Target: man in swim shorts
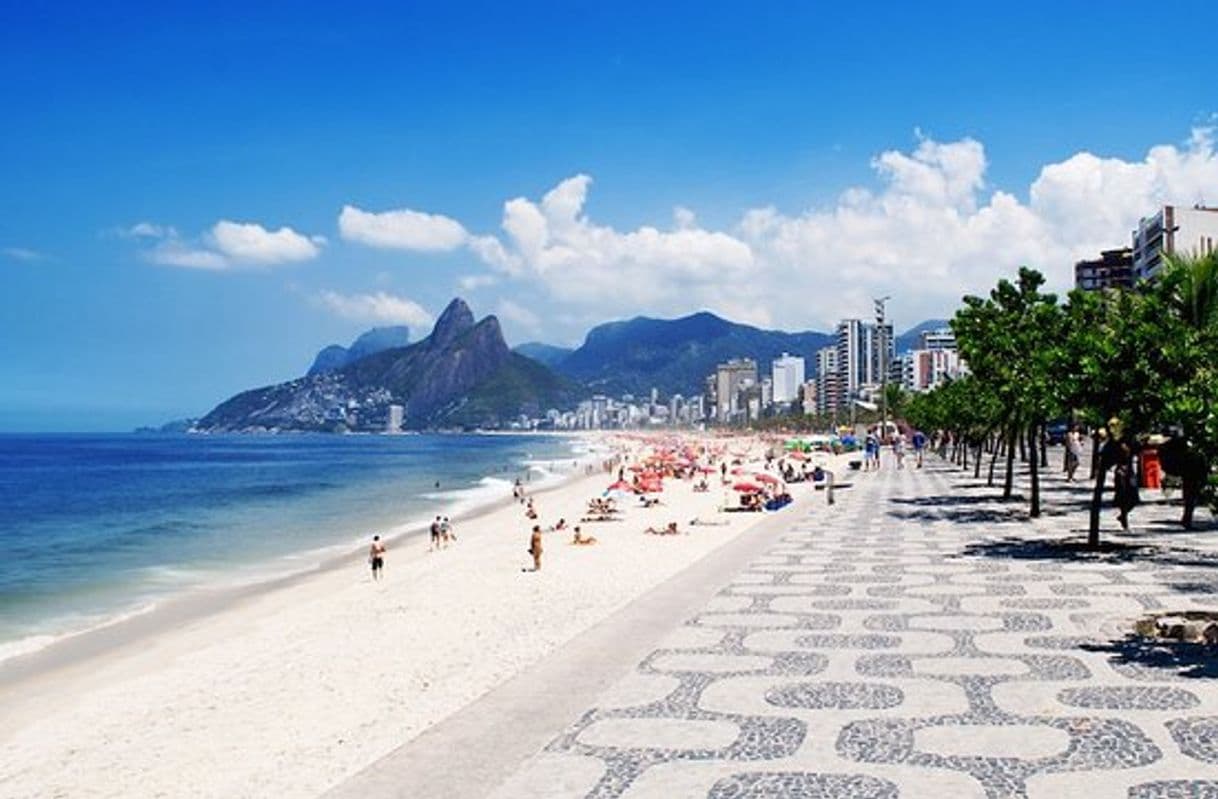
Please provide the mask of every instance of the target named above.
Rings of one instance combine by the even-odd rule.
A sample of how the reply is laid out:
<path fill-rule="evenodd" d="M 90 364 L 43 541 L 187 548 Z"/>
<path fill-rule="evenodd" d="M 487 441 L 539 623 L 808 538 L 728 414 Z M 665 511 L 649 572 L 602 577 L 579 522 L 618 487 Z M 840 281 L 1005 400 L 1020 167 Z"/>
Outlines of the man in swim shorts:
<path fill-rule="evenodd" d="M 442 531 L 441 526 L 441 517 L 437 516 L 430 526 L 430 550 L 433 551 L 440 548 Z"/>
<path fill-rule="evenodd" d="M 374 535 L 369 554 L 369 560 L 374 581 L 380 580 L 382 574 L 386 549 L 384 543 L 380 541 L 379 535 Z"/>

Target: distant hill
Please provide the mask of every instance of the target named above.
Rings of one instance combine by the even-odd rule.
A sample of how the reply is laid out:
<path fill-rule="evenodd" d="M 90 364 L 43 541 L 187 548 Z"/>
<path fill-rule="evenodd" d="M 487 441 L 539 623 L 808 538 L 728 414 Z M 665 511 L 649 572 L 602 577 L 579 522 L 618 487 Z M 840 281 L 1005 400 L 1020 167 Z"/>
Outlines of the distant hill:
<path fill-rule="evenodd" d="M 582 346 L 554 365 L 556 370 L 586 385 L 590 391 L 612 394 L 631 393 L 641 396 L 655 387 L 665 394 L 680 393 L 686 395 L 701 393 L 706 376 L 714 371 L 716 365 L 731 358 L 748 357 L 757 361 L 761 375 L 768 373 L 771 361 L 785 352 L 807 358 L 808 376 L 813 375 L 815 351 L 835 341 L 834 334 L 815 332 L 786 333 L 730 322 L 707 311 L 671 320 L 642 317 L 599 325 L 589 332 Z"/>
<path fill-rule="evenodd" d="M 549 367 L 554 368 L 575 351 L 571 348 L 555 346 L 539 342 L 528 342 L 515 347 L 513 351 L 532 359 Z"/>
<path fill-rule="evenodd" d="M 195 425 L 200 431 L 248 431 L 271 430 L 335 431 L 384 429 L 391 404 L 403 405 L 407 428 L 498 427 L 521 414 L 538 415 L 551 407 L 568 407 L 579 395 L 575 386 L 543 365 L 507 349 L 498 320 L 491 315 L 477 322 L 465 301 L 454 299 L 437 321 L 430 335 L 416 344 L 386 349 L 364 356 L 336 370 L 310 374 L 293 381 L 244 392 L 220 404 Z"/>
<path fill-rule="evenodd" d="M 357 338 L 349 348 L 338 345 L 332 345 L 320 350 L 307 374 L 312 375 L 336 371 L 361 358 L 389 349 L 406 346 L 409 342 L 409 329 L 404 326 L 390 326 L 371 329 Z"/>
<path fill-rule="evenodd" d="M 939 319 L 930 319 L 922 322 L 897 336 L 895 342 L 895 353 L 901 354 L 917 348 L 921 334 L 926 331 L 931 331 L 950 326 L 949 320 Z"/>

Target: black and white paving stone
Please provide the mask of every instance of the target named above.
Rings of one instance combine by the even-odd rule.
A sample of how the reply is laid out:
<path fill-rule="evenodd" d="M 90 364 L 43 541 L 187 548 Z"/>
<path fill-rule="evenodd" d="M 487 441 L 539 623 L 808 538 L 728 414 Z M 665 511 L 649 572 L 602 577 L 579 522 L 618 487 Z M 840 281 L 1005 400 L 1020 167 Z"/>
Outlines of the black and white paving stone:
<path fill-rule="evenodd" d="M 940 463 L 926 468 L 859 476 L 833 507 L 817 505 L 775 540 L 768 553 L 749 564 L 669 640 L 677 643 L 654 651 L 521 770 L 534 778 L 504 782 L 497 798 L 529 797 L 772 799 L 779 797 L 1024 796 L 1127 796 L 1135 799 L 1218 798 L 1218 665 L 1141 645 L 1123 632 L 1143 609 L 1213 607 L 1218 598 L 1218 542 L 1200 534 L 1104 533 L 1137 544 L 1137 554 L 1091 557 L 1055 544 L 1078 534 L 1086 515 L 1075 513 L 1019 523 L 1021 508 L 996 501 L 993 491 Z M 553 793 L 538 792 L 537 773 L 577 773 L 580 779 L 552 780 Z M 1046 504 L 1072 490 L 1050 479 Z M 1169 519 L 1177 510 L 1150 505 L 1137 511 Z"/>

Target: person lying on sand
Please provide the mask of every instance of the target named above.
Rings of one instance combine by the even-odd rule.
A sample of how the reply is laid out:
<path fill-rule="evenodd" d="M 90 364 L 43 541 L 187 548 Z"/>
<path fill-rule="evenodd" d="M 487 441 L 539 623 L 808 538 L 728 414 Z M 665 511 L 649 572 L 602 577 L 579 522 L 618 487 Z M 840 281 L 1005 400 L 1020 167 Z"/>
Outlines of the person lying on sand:
<path fill-rule="evenodd" d="M 645 534 L 662 535 L 678 535 L 679 533 L 678 527 L 676 522 L 670 522 L 665 528 L 659 529 L 648 527 L 644 532 Z"/>
<path fill-rule="evenodd" d="M 581 517 L 580 521 L 581 523 L 602 522 L 619 522 L 625 520 L 619 516 L 612 516 L 604 514 L 598 515 L 588 515 Z"/>
<path fill-rule="evenodd" d="M 591 545 L 597 543 L 597 538 L 594 536 L 584 536 L 581 531 L 580 527 L 576 526 L 574 529 L 574 535 L 571 543 L 574 545 Z"/>
<path fill-rule="evenodd" d="M 554 532 L 555 531 L 563 531 L 567 528 L 567 524 L 565 518 L 560 518 L 556 525 L 552 528 Z"/>
<path fill-rule="evenodd" d="M 725 520 L 719 521 L 715 520 L 709 521 L 696 517 L 690 522 L 690 526 L 729 526 L 731 523 Z"/>

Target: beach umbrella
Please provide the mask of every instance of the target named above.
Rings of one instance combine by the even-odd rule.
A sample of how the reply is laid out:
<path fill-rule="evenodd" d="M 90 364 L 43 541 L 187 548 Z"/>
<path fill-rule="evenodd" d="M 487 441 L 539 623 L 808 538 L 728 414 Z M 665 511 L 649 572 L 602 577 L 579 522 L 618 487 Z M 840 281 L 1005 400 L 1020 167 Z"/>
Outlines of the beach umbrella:
<path fill-rule="evenodd" d="M 628 481 L 620 480 L 615 482 L 608 487 L 607 491 L 631 491 L 633 487 Z"/>
<path fill-rule="evenodd" d="M 771 475 L 767 474 L 756 474 L 754 478 L 760 482 L 773 484 L 777 485 L 780 481 L 775 477 Z"/>
<path fill-rule="evenodd" d="M 740 482 L 733 485 L 733 490 L 743 493 L 757 493 L 763 490 L 761 487 L 755 484 L 744 482 Z"/>
<path fill-rule="evenodd" d="M 806 454 L 800 451 L 795 451 L 788 454 L 787 457 L 793 460 L 800 461 L 805 461 L 809 458 Z"/>

